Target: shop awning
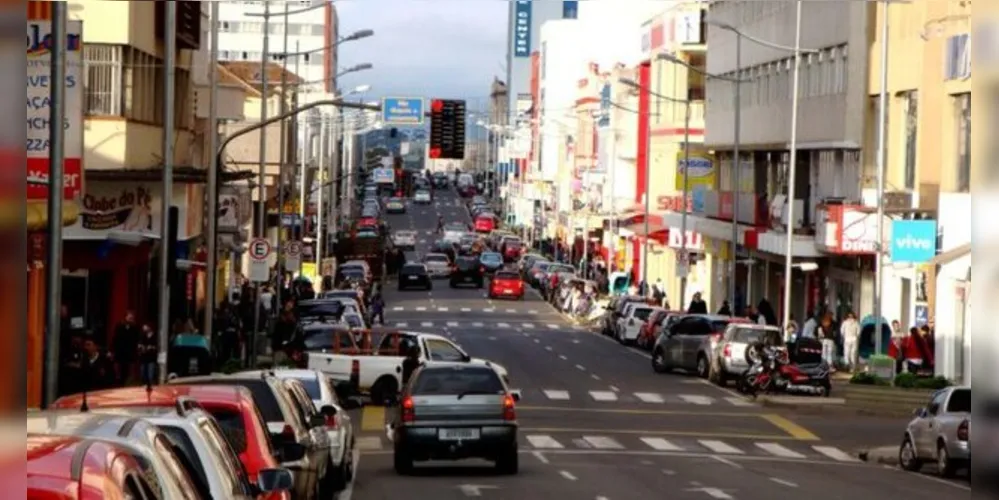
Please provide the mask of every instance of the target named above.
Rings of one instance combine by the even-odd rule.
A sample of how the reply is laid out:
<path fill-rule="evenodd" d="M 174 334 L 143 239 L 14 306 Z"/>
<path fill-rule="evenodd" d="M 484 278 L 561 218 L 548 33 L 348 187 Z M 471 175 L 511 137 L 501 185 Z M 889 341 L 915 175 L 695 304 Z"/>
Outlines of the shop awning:
<path fill-rule="evenodd" d="M 26 224 L 28 232 L 41 231 L 47 230 L 48 226 L 48 205 L 46 201 L 29 201 L 26 206 Z M 64 201 L 62 208 L 62 227 L 71 225 L 75 223 L 80 212 L 79 207 L 74 201 Z M 14 217 L 4 217 L 2 224 L 16 225 L 16 221 L 6 220 Z M 1 212 L 8 215 L 15 215 L 18 213 L 15 209 Z"/>
<path fill-rule="evenodd" d="M 650 217 L 648 224 L 648 233 L 652 235 L 653 238 L 659 239 L 659 236 L 665 237 L 665 233 L 668 231 L 668 227 L 663 225 L 659 219 Z M 647 236 L 645 226 L 645 222 L 640 222 L 621 227 L 638 237 L 643 238 Z"/>

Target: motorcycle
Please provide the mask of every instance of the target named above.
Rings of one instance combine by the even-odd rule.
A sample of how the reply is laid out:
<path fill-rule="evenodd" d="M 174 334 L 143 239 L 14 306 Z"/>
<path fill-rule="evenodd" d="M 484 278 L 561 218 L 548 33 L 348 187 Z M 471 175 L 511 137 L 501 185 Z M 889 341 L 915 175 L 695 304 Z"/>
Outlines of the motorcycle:
<path fill-rule="evenodd" d="M 809 363 L 792 362 L 787 347 L 747 348 L 747 361 L 751 366 L 737 382 L 737 390 L 755 398 L 759 393 L 770 394 L 784 393 L 789 394 L 807 394 L 829 397 L 831 390 L 830 366 L 825 362 Z"/>

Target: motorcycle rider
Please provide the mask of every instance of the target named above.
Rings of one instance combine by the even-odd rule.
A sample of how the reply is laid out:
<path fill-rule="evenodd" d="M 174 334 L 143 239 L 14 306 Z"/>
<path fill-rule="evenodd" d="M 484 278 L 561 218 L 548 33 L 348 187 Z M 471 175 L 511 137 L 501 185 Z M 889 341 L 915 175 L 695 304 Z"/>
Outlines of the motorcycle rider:
<path fill-rule="evenodd" d="M 444 219 L 442 215 L 438 215 L 437 227 L 437 231 L 438 233 L 442 233 L 444 228 Z"/>

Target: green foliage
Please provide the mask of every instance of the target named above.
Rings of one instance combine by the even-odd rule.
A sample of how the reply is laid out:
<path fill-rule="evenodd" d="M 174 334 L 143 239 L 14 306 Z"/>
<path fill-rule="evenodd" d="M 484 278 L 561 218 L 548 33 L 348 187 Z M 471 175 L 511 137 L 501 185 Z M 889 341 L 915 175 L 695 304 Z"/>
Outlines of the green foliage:
<path fill-rule="evenodd" d="M 850 384 L 863 385 L 868 385 L 885 386 L 890 385 L 888 381 L 870 372 L 858 372 L 851 377 L 849 381 Z"/>
<path fill-rule="evenodd" d="M 918 389 L 939 390 L 950 386 L 953 384 L 943 376 L 929 377 L 920 376 L 913 373 L 902 373 L 895 377 L 894 384 L 895 387 L 912 389 Z"/>

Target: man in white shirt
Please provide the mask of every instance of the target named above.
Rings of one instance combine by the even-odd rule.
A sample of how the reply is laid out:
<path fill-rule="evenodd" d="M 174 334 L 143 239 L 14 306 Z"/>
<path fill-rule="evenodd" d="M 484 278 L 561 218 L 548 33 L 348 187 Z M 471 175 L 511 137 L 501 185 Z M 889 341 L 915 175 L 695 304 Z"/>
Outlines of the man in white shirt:
<path fill-rule="evenodd" d="M 818 326 L 818 322 L 815 317 L 814 314 L 810 314 L 808 320 L 804 324 L 802 328 L 800 336 L 803 338 L 815 338 L 815 332 Z"/>
<path fill-rule="evenodd" d="M 843 340 L 845 360 L 850 371 L 856 371 L 859 367 L 859 339 L 861 331 L 861 327 L 854 313 L 850 310 L 846 315 L 840 326 L 840 334 Z"/>

